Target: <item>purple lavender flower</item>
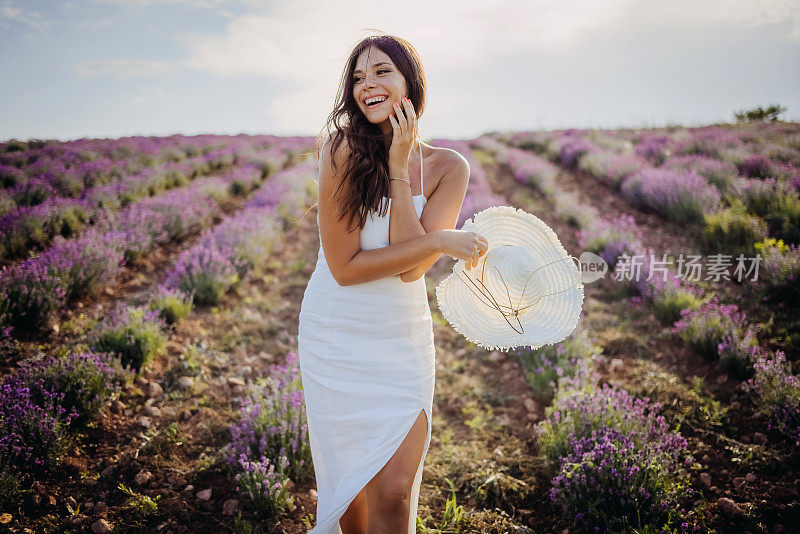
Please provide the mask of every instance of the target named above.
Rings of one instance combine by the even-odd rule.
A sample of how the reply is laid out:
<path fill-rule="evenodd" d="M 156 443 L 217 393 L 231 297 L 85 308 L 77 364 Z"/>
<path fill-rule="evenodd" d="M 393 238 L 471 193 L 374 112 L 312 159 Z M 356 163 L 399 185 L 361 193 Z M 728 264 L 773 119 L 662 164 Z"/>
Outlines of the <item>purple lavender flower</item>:
<path fill-rule="evenodd" d="M 721 208 L 720 192 L 713 186 L 709 185 L 700 175 L 693 171 L 679 172 L 651 168 L 638 171 L 623 181 L 620 189 L 621 193 L 632 202 L 643 207 L 654 210 L 671 219 L 678 221 L 701 222 L 705 213 L 714 213 Z"/>

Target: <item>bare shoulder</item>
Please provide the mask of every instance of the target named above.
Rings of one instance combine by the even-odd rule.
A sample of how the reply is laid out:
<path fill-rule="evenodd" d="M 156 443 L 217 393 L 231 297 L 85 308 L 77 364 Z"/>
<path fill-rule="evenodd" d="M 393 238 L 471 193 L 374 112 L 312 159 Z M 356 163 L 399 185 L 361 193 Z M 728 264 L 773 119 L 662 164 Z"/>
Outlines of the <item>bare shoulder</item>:
<path fill-rule="evenodd" d="M 335 152 L 333 152 L 333 136 L 325 137 L 321 150 L 321 157 L 324 162 L 328 164 L 335 162 L 337 169 L 345 162 L 350 155 L 351 151 L 347 139 L 343 137 L 336 148 Z"/>
<path fill-rule="evenodd" d="M 345 165 L 351 154 L 351 149 L 346 139 L 342 138 L 340 143 L 334 150 L 332 137 L 327 137 L 323 143 L 320 152 L 320 160 L 319 164 L 320 174 L 319 184 L 321 189 L 330 192 L 339 188 L 339 186 L 345 179 Z"/>
<path fill-rule="evenodd" d="M 470 171 L 469 164 L 467 160 L 462 154 L 455 150 L 445 147 L 438 147 L 430 146 L 433 151 L 431 159 L 434 169 L 434 174 L 437 178 L 437 187 L 444 179 L 468 182 Z"/>

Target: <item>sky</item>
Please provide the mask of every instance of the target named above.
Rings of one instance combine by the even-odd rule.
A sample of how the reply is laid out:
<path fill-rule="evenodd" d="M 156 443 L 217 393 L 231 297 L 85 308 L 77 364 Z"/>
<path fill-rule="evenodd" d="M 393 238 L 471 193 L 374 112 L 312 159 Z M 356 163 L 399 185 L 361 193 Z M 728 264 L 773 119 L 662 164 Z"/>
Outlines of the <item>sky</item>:
<path fill-rule="evenodd" d="M 418 123 L 423 138 L 472 138 L 489 131 L 653 127 L 678 124 L 690 126 L 734 121 L 734 111 L 777 103 L 789 109 L 780 118 L 800 122 L 800 3 L 796 0 L 482 0 L 377 2 L 373 1 L 137 0 L 0 0 L 0 140 L 103 138 L 137 135 L 254 134 L 317 135 L 332 110 L 347 55 L 360 39 L 379 32 L 397 35 L 412 43 L 421 57 L 428 87 L 426 108 Z"/>

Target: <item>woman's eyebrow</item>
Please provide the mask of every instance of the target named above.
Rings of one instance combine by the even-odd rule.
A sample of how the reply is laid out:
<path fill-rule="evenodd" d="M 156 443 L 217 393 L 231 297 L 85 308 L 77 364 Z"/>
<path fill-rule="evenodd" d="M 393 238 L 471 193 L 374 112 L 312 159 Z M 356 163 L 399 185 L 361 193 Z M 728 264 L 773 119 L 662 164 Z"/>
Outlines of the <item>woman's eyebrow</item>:
<path fill-rule="evenodd" d="M 387 65 L 391 66 L 391 64 L 387 62 L 381 62 L 373 64 L 373 68 L 383 65 Z M 361 69 L 357 69 L 354 71 L 354 75 L 355 74 L 363 72 Z"/>

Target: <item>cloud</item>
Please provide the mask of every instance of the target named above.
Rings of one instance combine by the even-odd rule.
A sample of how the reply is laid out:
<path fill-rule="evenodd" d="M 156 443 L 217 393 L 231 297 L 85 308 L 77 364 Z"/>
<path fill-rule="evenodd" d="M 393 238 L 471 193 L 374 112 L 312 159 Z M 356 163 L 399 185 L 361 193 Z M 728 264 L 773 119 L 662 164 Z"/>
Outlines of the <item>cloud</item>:
<path fill-rule="evenodd" d="M 119 59 L 100 59 L 88 61 L 74 66 L 73 69 L 80 77 L 111 76 L 121 80 L 159 75 L 169 71 L 173 67 L 171 63 L 163 61 L 142 60 L 118 58 Z"/>
<path fill-rule="evenodd" d="M 589 29 L 610 24 L 624 13 L 624 8 L 637 0 L 614 0 L 600 4 L 594 0 L 576 0 L 565 6 L 558 1 L 538 2 L 532 6 L 501 0 L 463 0 L 457 6 L 435 2 L 405 2 L 402 7 L 380 3 L 366 5 L 360 2 L 315 2 L 308 0 L 297 0 L 260 12 L 234 17 L 220 33 L 187 35 L 182 40 L 187 53 L 185 67 L 223 77 L 265 77 L 283 90 L 265 108 L 275 128 L 317 125 L 331 110 L 348 52 L 356 42 L 376 29 L 408 39 L 419 51 L 427 72 L 443 77 L 472 69 L 512 50 L 516 53 L 547 48 L 558 49 L 578 42 Z M 509 27 L 509 20 L 525 21 L 515 27 Z"/>
<path fill-rule="evenodd" d="M 22 23 L 43 33 L 47 31 L 51 25 L 41 14 L 35 11 L 26 11 L 14 6 L 10 0 L 4 0 L 0 5 L 0 20 L 5 19 Z M 3 23 L 3 27 L 8 27 L 8 23 Z"/>
<path fill-rule="evenodd" d="M 319 2 L 315 0 L 294 0 L 233 18 L 220 33 L 190 35 L 184 39 L 190 67 L 220 75 L 265 75 L 298 79 L 319 78 L 319 61 L 326 63 L 337 60 L 343 66 L 345 53 L 366 28 L 378 28 L 407 38 L 417 47 L 426 64 L 431 60 L 445 68 L 479 64 L 512 51 L 519 54 L 529 51 L 562 50 L 590 37 L 592 30 L 608 30 L 641 20 L 689 24 L 727 23 L 753 26 L 793 21 L 796 32 L 800 25 L 800 3 L 795 0 L 666 0 L 644 2 L 640 0 L 539 0 L 521 3 L 508 0 L 464 0 L 457 3 L 414 0 L 401 4 L 377 3 L 366 6 L 362 1 Z"/>

